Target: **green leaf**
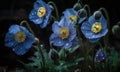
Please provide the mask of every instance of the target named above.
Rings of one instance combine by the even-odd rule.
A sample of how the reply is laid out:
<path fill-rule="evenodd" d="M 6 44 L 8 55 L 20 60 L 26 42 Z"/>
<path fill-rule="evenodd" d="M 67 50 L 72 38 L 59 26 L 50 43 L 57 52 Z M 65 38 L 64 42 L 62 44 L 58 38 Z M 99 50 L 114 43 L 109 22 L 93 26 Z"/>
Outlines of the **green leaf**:
<path fill-rule="evenodd" d="M 80 46 L 81 45 L 78 45 L 72 48 L 70 48 L 68 49 L 70 53 L 72 53 L 77 50 Z"/>
<path fill-rule="evenodd" d="M 19 70 L 14 71 L 16 72 L 25 72 L 25 70 L 21 69 Z"/>

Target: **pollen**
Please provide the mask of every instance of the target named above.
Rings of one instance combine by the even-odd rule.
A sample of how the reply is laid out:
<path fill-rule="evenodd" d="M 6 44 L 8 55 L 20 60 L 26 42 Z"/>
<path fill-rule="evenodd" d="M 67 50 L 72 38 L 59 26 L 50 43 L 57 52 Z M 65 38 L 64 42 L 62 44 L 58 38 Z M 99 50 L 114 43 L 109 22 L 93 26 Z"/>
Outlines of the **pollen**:
<path fill-rule="evenodd" d="M 92 26 L 91 30 L 93 31 L 91 32 L 98 33 L 101 31 L 102 27 L 100 22 L 95 22 Z"/>
<path fill-rule="evenodd" d="M 26 36 L 24 32 L 20 31 L 16 33 L 14 39 L 15 37 L 15 40 L 19 43 L 24 42 L 26 38 Z"/>
<path fill-rule="evenodd" d="M 39 8 L 37 13 L 38 17 L 44 17 L 46 13 L 46 8 L 45 7 L 41 7 Z"/>
<path fill-rule="evenodd" d="M 69 19 L 72 23 L 73 22 L 77 21 L 77 17 L 73 15 L 71 15 L 70 17 L 69 15 Z"/>
<path fill-rule="evenodd" d="M 68 28 L 62 27 L 59 31 L 59 36 L 63 39 L 64 39 L 68 38 L 69 34 L 69 32 Z"/>

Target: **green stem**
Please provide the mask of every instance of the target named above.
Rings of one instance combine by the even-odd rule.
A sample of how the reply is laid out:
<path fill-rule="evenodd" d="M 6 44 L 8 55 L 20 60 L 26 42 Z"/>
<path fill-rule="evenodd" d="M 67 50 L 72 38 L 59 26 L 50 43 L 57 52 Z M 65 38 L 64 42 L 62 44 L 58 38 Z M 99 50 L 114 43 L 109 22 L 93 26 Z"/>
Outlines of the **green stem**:
<path fill-rule="evenodd" d="M 108 23 L 108 30 L 110 29 L 110 21 L 109 16 L 107 10 L 103 7 L 99 9 L 99 10 L 103 11 L 107 19 Z M 104 50 L 107 51 L 108 46 L 108 42 L 109 32 L 109 30 L 108 33 L 106 37 L 104 37 L 104 43 L 105 45 Z M 107 59 L 106 57 L 106 61 L 104 65 L 105 65 L 105 72 L 106 72 L 107 66 Z M 106 53 L 106 55 L 107 55 L 107 54 Z"/>
<path fill-rule="evenodd" d="M 42 49 L 43 49 L 43 46 L 41 44 L 40 47 L 38 49 L 42 58 L 42 65 L 44 69 L 46 66 L 45 60 Z"/>
<path fill-rule="evenodd" d="M 79 2 L 83 8 L 83 3 L 79 0 L 78 0 L 78 4 Z"/>
<path fill-rule="evenodd" d="M 79 29 L 79 25 L 78 24 L 74 25 L 76 26 L 76 30 L 78 37 L 80 46 L 82 49 L 82 40 Z"/>
<path fill-rule="evenodd" d="M 26 25 L 32 34 L 35 36 L 34 33 L 29 24 L 26 20 L 24 20 L 20 22 L 20 25 L 26 24 Z"/>
<path fill-rule="evenodd" d="M 59 19 L 59 14 L 58 9 L 56 5 L 53 1 L 49 1 L 48 3 L 50 6 L 50 4 L 54 6 L 56 14 L 56 17 L 58 21 Z"/>
<path fill-rule="evenodd" d="M 83 8 L 85 9 L 86 7 L 88 11 L 88 17 L 91 15 L 90 6 L 86 4 L 85 4 Z"/>
<path fill-rule="evenodd" d="M 106 9 L 102 7 L 103 8 L 98 9 L 104 12 L 106 16 L 108 23 L 108 31 L 110 28 L 110 21 L 108 13 Z M 106 50 L 108 42 L 109 30 L 108 33 L 106 37 L 104 37 L 105 49 Z"/>

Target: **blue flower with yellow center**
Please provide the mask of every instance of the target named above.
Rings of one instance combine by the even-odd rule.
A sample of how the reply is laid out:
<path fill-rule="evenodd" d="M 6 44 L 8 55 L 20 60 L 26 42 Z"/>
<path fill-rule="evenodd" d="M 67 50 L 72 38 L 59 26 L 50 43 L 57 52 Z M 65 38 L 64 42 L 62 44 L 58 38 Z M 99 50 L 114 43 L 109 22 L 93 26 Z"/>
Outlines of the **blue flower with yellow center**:
<path fill-rule="evenodd" d="M 94 60 L 96 62 L 101 62 L 105 60 L 106 58 L 106 54 L 104 50 L 102 49 L 100 49 L 96 52 Z"/>
<path fill-rule="evenodd" d="M 17 25 L 13 25 L 11 26 L 10 26 L 9 30 L 5 37 L 5 46 L 10 48 L 18 55 L 24 55 L 31 47 L 34 42 L 34 37 L 25 27 Z"/>
<path fill-rule="evenodd" d="M 36 24 L 39 24 L 41 28 L 45 28 L 49 23 L 49 19 L 51 15 L 52 10 L 50 6 L 43 1 L 41 0 L 37 0 L 34 4 L 34 8 L 33 9 L 30 13 L 29 15 L 29 19 Z"/>
<path fill-rule="evenodd" d="M 51 43 L 55 46 L 57 46 L 63 48 L 69 48 L 74 46 L 78 44 L 78 38 L 76 36 L 76 30 L 72 24 L 69 23 L 71 22 L 67 22 L 65 18 L 63 18 L 59 21 L 61 22 L 56 21 L 53 23 L 52 28 L 53 33 L 50 37 L 50 43 Z"/>
<path fill-rule="evenodd" d="M 90 39 L 88 40 L 92 43 L 96 42 L 102 37 L 106 35 L 108 31 L 107 25 L 107 21 L 106 20 L 102 14 L 101 12 L 99 18 L 95 19 L 95 14 L 93 14 L 93 15 L 89 17 L 88 21 L 84 22 L 81 27 L 81 30 L 84 35 L 87 39 Z M 96 12 L 95 11 L 95 13 L 96 13 Z"/>
<path fill-rule="evenodd" d="M 81 9 L 78 11 L 77 11 L 72 8 L 68 8 L 70 9 L 67 9 L 63 12 L 64 16 L 68 22 L 71 22 L 73 24 L 77 23 L 77 20 L 79 24 L 85 20 L 87 16 L 87 13 L 85 9 Z"/>
<path fill-rule="evenodd" d="M 63 12 L 64 16 L 68 22 L 75 23 L 77 22 L 77 11 L 76 11 L 72 8 L 68 8 L 70 9 L 67 9 Z"/>

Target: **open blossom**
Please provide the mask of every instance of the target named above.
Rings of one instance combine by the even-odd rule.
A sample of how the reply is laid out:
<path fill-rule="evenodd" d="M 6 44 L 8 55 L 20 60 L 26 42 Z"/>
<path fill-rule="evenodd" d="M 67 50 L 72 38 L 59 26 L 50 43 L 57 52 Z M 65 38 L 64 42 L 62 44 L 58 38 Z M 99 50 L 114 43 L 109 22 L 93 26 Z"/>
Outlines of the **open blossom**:
<path fill-rule="evenodd" d="M 83 8 L 77 11 L 72 8 L 68 8 L 70 9 L 67 9 L 63 12 L 64 16 L 62 17 L 65 17 L 67 21 L 73 24 L 76 24 L 78 21 L 79 24 L 85 20 L 87 16 L 87 13 L 85 9 Z"/>
<path fill-rule="evenodd" d="M 52 24 L 52 29 L 53 33 L 50 37 L 50 42 L 55 46 L 57 46 L 63 48 L 69 48 L 78 44 L 78 38 L 76 36 L 76 30 L 73 25 L 69 22 L 67 22 L 65 18 L 63 18 L 59 21 L 61 22 L 55 21 L 53 25 Z"/>
<path fill-rule="evenodd" d="M 31 47 L 34 42 L 34 37 L 25 27 L 17 25 L 13 25 L 11 26 L 10 26 L 9 30 L 5 37 L 5 46 L 11 48 L 13 52 L 14 51 L 17 55 L 24 55 Z"/>
<path fill-rule="evenodd" d="M 64 16 L 68 22 L 75 23 L 77 22 L 77 11 L 76 11 L 72 8 L 68 8 L 70 9 L 67 9 L 63 12 Z"/>
<path fill-rule="evenodd" d="M 29 15 L 29 19 L 36 24 L 39 24 L 41 28 L 45 28 L 49 23 L 49 19 L 51 15 L 52 10 L 50 6 L 43 1 L 41 0 L 37 0 L 34 4 L 34 8 L 32 10 Z"/>
<path fill-rule="evenodd" d="M 108 30 L 107 26 L 107 22 L 103 15 L 102 14 L 101 12 L 100 17 L 101 18 L 95 19 L 94 14 L 93 15 L 89 17 L 88 21 L 84 22 L 81 27 L 81 30 L 84 35 L 88 40 L 89 38 L 89 41 L 93 43 L 98 41 L 99 39 L 107 34 Z"/>

